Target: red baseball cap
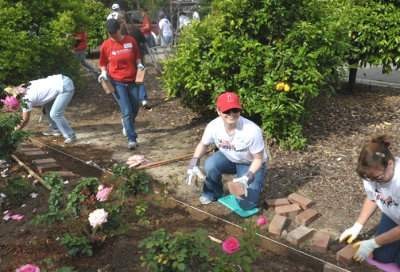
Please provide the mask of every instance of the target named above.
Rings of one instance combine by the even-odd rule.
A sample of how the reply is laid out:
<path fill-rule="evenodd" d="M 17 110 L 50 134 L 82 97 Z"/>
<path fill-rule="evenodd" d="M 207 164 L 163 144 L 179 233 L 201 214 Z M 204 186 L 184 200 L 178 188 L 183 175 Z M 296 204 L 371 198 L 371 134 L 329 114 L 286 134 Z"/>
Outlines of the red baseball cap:
<path fill-rule="evenodd" d="M 239 96 L 236 93 L 232 92 L 225 92 L 218 96 L 217 100 L 216 105 L 219 111 L 223 112 L 227 111 L 231 109 L 242 109 L 241 107 L 240 100 Z"/>

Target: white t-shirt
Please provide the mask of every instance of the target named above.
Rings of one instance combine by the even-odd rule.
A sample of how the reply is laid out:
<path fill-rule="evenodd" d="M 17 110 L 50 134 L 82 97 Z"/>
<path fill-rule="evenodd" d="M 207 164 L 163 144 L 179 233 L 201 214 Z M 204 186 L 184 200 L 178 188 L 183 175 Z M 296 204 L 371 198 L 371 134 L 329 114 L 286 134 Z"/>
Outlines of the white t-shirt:
<path fill-rule="evenodd" d="M 171 24 L 167 18 L 162 18 L 159 22 L 159 27 L 161 31 L 163 37 L 171 36 L 173 35 L 172 31 L 172 27 Z"/>
<path fill-rule="evenodd" d="M 364 186 L 368 199 L 375 201 L 381 211 L 384 213 L 396 223 L 400 225 L 400 168 L 400 158 L 395 157 L 395 166 L 393 178 L 388 182 L 385 183 L 371 182 L 363 179 Z"/>
<path fill-rule="evenodd" d="M 201 142 L 205 145 L 215 144 L 222 153 L 231 161 L 235 163 L 250 163 L 254 160 L 252 155 L 263 151 L 263 162 L 268 159 L 265 149 L 262 131 L 255 123 L 241 116 L 240 115 L 234 134 L 231 136 L 226 132 L 222 118 L 218 117 L 210 122 L 206 127 Z"/>
<path fill-rule="evenodd" d="M 36 80 L 30 81 L 30 86 L 28 86 L 26 93 L 24 96 L 24 98 L 26 101 L 27 108 L 22 109 L 26 112 L 32 110 L 32 107 L 42 106 L 55 99 L 58 94 L 62 92 L 63 88 L 63 79 L 61 74 L 57 74 L 59 75 L 54 75 L 44 78 Z"/>
<path fill-rule="evenodd" d="M 178 20 L 179 22 L 179 29 L 183 28 L 185 26 L 190 24 L 190 21 L 189 17 L 188 17 L 185 15 L 180 15 Z"/>

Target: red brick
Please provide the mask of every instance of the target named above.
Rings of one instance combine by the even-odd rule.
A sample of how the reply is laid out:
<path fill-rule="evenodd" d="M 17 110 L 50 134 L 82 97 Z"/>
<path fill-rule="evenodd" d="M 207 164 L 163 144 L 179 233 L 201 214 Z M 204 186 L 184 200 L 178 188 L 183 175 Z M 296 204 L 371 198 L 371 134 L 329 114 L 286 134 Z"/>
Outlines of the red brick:
<path fill-rule="evenodd" d="M 43 158 L 45 159 L 40 159 L 32 160 L 32 163 L 37 165 L 38 164 L 43 164 L 56 163 L 56 160 L 52 158 Z"/>
<path fill-rule="evenodd" d="M 350 244 L 349 244 L 336 253 L 336 259 L 339 263 L 350 264 L 352 261 L 352 259 L 356 251 L 356 249 Z"/>
<path fill-rule="evenodd" d="M 289 195 L 288 198 L 291 203 L 296 203 L 300 205 L 303 209 L 306 209 L 310 207 L 313 203 L 313 201 L 301 195 L 296 193 L 293 193 Z"/>
<path fill-rule="evenodd" d="M 24 155 L 28 157 L 42 157 L 46 155 L 47 154 L 39 149 L 36 151 L 31 151 L 23 152 L 23 156 Z"/>
<path fill-rule="evenodd" d="M 276 214 L 273 218 L 268 227 L 268 232 L 274 235 L 279 237 L 284 229 L 287 221 L 287 217 L 280 215 Z"/>
<path fill-rule="evenodd" d="M 289 232 L 286 238 L 290 243 L 296 246 L 303 242 L 313 233 L 313 229 L 303 226 L 299 226 L 299 227 Z"/>
<path fill-rule="evenodd" d="M 306 209 L 306 210 L 298 214 L 295 218 L 296 225 L 297 224 L 308 226 L 310 223 L 314 221 L 319 217 L 319 213 L 316 210 L 312 209 Z"/>
<path fill-rule="evenodd" d="M 279 198 L 275 199 L 266 199 L 265 202 L 267 203 L 268 207 L 274 207 L 286 205 L 290 205 L 291 204 L 287 198 Z"/>
<path fill-rule="evenodd" d="M 54 173 L 58 175 L 62 178 L 70 178 L 77 177 L 78 175 L 70 171 L 53 171 Z"/>
<path fill-rule="evenodd" d="M 39 173 L 43 174 L 43 173 L 51 171 L 55 171 L 60 169 L 60 166 L 58 164 L 52 163 L 48 163 L 50 164 L 41 164 L 36 166 Z"/>
<path fill-rule="evenodd" d="M 292 204 L 288 205 L 275 207 L 275 213 L 282 215 L 297 215 L 301 209 L 299 205 L 297 204 Z"/>
<path fill-rule="evenodd" d="M 313 251 L 322 253 L 326 253 L 328 249 L 330 237 L 329 234 L 324 232 L 319 231 L 315 233 L 312 239 L 311 247 Z"/>

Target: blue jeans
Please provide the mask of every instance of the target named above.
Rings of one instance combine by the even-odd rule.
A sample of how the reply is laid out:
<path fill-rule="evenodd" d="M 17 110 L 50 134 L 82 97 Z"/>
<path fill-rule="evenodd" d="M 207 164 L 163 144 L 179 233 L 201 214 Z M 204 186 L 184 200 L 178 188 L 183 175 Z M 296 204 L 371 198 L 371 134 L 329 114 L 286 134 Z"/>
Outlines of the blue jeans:
<path fill-rule="evenodd" d="M 209 157 L 205 162 L 206 179 L 203 186 L 203 195 L 211 199 L 215 200 L 221 197 L 223 193 L 222 174 L 236 174 L 237 178 L 244 175 L 249 171 L 250 164 L 244 164 L 234 163 L 227 159 L 226 157 L 222 152 L 218 151 Z M 236 198 L 240 207 L 243 209 L 251 209 L 257 207 L 260 195 L 264 187 L 266 173 L 267 173 L 265 162 L 260 169 L 255 173 L 255 177 L 252 183 L 249 184 L 247 197 L 240 199 Z"/>
<path fill-rule="evenodd" d="M 139 101 L 149 100 L 148 99 L 148 97 L 146 89 L 144 84 L 137 84 L 137 85 L 139 89 Z"/>
<path fill-rule="evenodd" d="M 398 240 L 374 250 L 373 255 L 374 259 L 380 262 L 385 263 L 390 263 L 394 262 L 400 265 L 400 240 Z M 376 236 L 388 231 L 393 228 L 399 226 L 398 224 L 391 220 L 388 216 L 383 213 L 382 214 L 381 220 L 376 233 Z"/>
<path fill-rule="evenodd" d="M 166 46 L 171 45 L 173 40 L 173 36 L 172 35 L 168 36 L 165 36 L 161 35 L 161 46 Z"/>
<path fill-rule="evenodd" d="M 123 124 L 129 141 L 136 141 L 137 137 L 135 130 L 135 119 L 137 115 L 139 108 L 139 93 L 138 89 L 139 89 L 135 83 L 127 83 L 111 80 L 112 83 L 115 89 L 113 95 L 119 106 L 122 116 Z"/>
<path fill-rule="evenodd" d="M 66 108 L 71 100 L 74 94 L 74 85 L 71 79 L 63 75 L 63 90 L 57 95 L 53 101 L 44 105 L 45 111 L 50 124 L 50 127 L 55 130 L 59 130 L 61 134 L 62 134 L 64 138 L 68 138 L 75 137 L 75 133 L 74 132 L 67 121 L 64 116 L 64 112 Z"/>

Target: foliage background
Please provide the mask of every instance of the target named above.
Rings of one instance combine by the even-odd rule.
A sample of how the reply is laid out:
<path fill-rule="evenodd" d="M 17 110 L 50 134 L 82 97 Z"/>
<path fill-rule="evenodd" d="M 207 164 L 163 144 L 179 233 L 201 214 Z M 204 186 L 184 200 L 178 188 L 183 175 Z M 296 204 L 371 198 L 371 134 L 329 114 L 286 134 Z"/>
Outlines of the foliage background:
<path fill-rule="evenodd" d="M 74 59 L 72 49 L 74 41 L 72 34 L 82 26 L 87 28 L 90 45 L 99 45 L 105 36 L 104 23 L 108 11 L 101 2 L 93 0 L 21 0 L 17 1 L 5 0 L 0 0 L 0 35 L 3 37 L 0 42 L 0 81 L 4 84 L 16 84 L 37 78 L 59 73 L 67 75 L 76 80 L 79 76 L 79 69 L 78 62 Z"/>

